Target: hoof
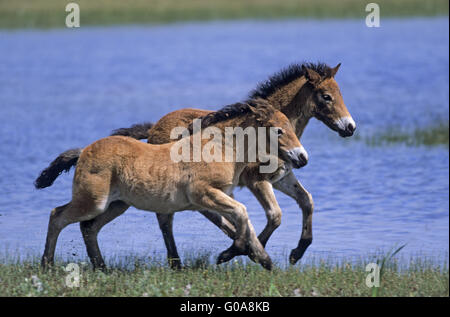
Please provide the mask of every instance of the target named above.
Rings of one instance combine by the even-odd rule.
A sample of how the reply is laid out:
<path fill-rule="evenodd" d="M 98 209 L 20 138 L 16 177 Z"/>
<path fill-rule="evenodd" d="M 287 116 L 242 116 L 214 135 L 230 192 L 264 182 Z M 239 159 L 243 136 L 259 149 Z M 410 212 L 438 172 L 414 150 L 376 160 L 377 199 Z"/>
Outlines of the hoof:
<path fill-rule="evenodd" d="M 262 266 L 264 269 L 271 271 L 273 267 L 273 264 L 270 257 L 268 257 L 264 259 L 261 259 L 258 261 Z"/>
<path fill-rule="evenodd" d="M 297 261 L 301 259 L 304 253 L 304 251 L 300 250 L 297 248 L 292 250 L 289 257 L 289 261 L 291 265 L 295 265 L 297 262 Z"/>
<path fill-rule="evenodd" d="M 94 257 L 93 257 L 89 260 L 91 260 L 92 267 L 94 271 L 100 271 L 106 273 L 107 269 L 107 268 L 103 259 L 102 258 Z"/>
<path fill-rule="evenodd" d="M 174 270 L 181 270 L 183 268 L 181 264 L 181 260 L 178 258 L 169 258 L 168 261 L 170 268 Z"/>
<path fill-rule="evenodd" d="M 233 246 L 228 249 L 222 252 L 219 256 L 216 263 L 221 264 L 229 261 L 236 256 L 243 255 L 248 255 L 250 259 L 251 260 L 256 263 L 258 263 L 262 265 L 262 267 L 268 270 L 272 270 L 273 266 L 273 264 L 271 258 L 267 255 L 261 258 L 256 258 L 255 254 L 252 252 L 250 252 L 248 248 L 246 250 L 242 251 L 243 250 L 238 250 Z"/>
<path fill-rule="evenodd" d="M 44 270 L 48 270 L 54 266 L 54 264 L 53 260 L 48 261 L 47 259 L 43 258 L 42 257 L 41 264 L 41 268 Z"/>
<path fill-rule="evenodd" d="M 270 256 L 264 251 L 258 258 L 253 251 L 249 250 L 248 255 L 249 259 L 256 263 L 258 263 L 262 265 L 263 267 L 264 268 L 268 270 L 272 270 L 273 265 Z"/>
<path fill-rule="evenodd" d="M 230 261 L 232 259 L 237 256 L 244 255 L 249 255 L 249 249 L 247 245 L 245 249 L 242 249 L 238 248 L 233 244 L 231 247 L 224 251 L 220 254 L 217 260 L 217 264 L 219 264 Z"/>
<path fill-rule="evenodd" d="M 221 264 L 229 261 L 235 257 L 238 256 L 244 255 L 249 257 L 249 259 L 255 263 L 258 263 L 262 265 L 265 269 L 270 270 L 271 270 L 273 266 L 271 258 L 266 254 L 265 256 L 258 258 L 255 254 L 255 253 L 251 251 L 249 246 L 247 244 L 245 249 L 241 250 L 237 248 L 234 245 L 229 248 L 221 253 L 218 258 L 216 263 Z"/>
<path fill-rule="evenodd" d="M 312 241 L 312 238 L 308 238 L 310 239 L 301 239 L 298 247 L 292 250 L 290 254 L 289 259 L 290 264 L 294 265 L 299 260 L 302 258 L 305 252 L 309 245 L 311 245 Z"/>
<path fill-rule="evenodd" d="M 289 258 L 289 262 L 291 265 L 295 265 L 299 258 L 298 257 L 295 253 L 295 249 L 293 249 L 290 254 Z"/>
<path fill-rule="evenodd" d="M 236 252 L 236 251 L 233 246 L 228 249 L 220 253 L 220 254 L 217 259 L 217 264 L 221 264 L 229 261 L 237 255 Z"/>
<path fill-rule="evenodd" d="M 97 265 L 93 266 L 93 270 L 95 271 L 104 272 L 102 273 L 107 273 L 108 269 L 107 271 L 107 268 L 105 264 L 101 265 Z"/>

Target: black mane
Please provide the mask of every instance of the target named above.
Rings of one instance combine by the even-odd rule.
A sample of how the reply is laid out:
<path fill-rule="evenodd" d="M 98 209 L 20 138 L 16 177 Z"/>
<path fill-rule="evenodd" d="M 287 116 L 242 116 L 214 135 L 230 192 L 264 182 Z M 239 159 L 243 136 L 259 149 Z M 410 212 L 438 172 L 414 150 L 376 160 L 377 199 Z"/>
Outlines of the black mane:
<path fill-rule="evenodd" d="M 249 99 L 244 102 L 240 102 L 226 106 L 217 111 L 208 114 L 200 118 L 201 120 L 201 127 L 202 129 L 215 124 L 244 114 L 249 112 L 251 107 L 257 107 L 278 89 L 305 75 L 302 66 L 304 66 L 317 72 L 323 78 L 331 77 L 332 69 L 324 63 L 310 63 L 305 62 L 300 64 L 292 64 L 271 76 L 265 81 L 259 84 L 249 95 Z M 188 128 L 191 134 L 193 130 L 192 122 Z"/>
<path fill-rule="evenodd" d="M 251 111 L 251 107 L 255 108 L 259 107 L 259 105 L 263 104 L 267 104 L 267 101 L 260 99 L 251 99 L 244 102 L 239 102 L 234 104 L 228 105 L 214 112 L 212 112 L 204 116 L 199 118 L 201 121 L 201 127 L 202 129 L 213 125 L 217 123 L 249 113 Z M 192 122 L 188 128 L 191 134 L 192 133 L 193 127 Z"/>
<path fill-rule="evenodd" d="M 260 83 L 249 95 L 250 98 L 260 98 L 267 99 L 271 95 L 278 89 L 301 77 L 305 75 L 302 66 L 304 66 L 315 71 L 324 78 L 331 77 L 331 73 L 332 69 L 324 63 L 305 63 L 298 64 L 292 64 L 271 76 L 265 81 Z"/>

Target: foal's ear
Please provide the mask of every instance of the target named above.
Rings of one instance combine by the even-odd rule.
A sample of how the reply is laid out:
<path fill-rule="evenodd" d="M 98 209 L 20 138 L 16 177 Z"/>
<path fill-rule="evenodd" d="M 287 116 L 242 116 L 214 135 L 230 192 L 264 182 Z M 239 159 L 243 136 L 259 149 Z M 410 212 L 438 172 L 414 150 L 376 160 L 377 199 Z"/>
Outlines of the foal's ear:
<path fill-rule="evenodd" d="M 319 84 L 321 80 L 321 76 L 315 71 L 311 69 L 306 67 L 307 66 L 302 65 L 302 69 L 305 76 L 308 81 L 309 82 L 314 85 L 315 85 Z"/>
<path fill-rule="evenodd" d="M 339 69 L 341 65 L 341 64 L 340 62 L 337 66 L 331 69 L 331 77 L 334 77 L 337 72 Z"/>

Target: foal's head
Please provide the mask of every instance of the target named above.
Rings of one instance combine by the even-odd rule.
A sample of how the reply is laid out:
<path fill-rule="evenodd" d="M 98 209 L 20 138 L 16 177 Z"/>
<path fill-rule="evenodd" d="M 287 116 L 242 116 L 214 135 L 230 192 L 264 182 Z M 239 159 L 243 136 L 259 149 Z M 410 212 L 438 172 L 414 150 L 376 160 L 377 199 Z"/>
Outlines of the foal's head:
<path fill-rule="evenodd" d="M 264 99 L 256 99 L 248 101 L 250 109 L 254 116 L 254 119 L 258 127 L 265 127 L 266 147 L 266 151 L 270 151 L 271 135 L 276 137 L 278 142 L 278 156 L 282 158 L 296 168 L 302 167 L 306 165 L 308 160 L 308 154 L 301 144 L 290 121 L 282 112 L 275 109 Z"/>
<path fill-rule="evenodd" d="M 313 91 L 308 102 L 313 116 L 324 123 L 332 129 L 338 132 L 340 136 L 345 137 L 352 136 L 356 128 L 356 125 L 345 105 L 338 85 L 334 78 L 340 66 L 340 63 L 335 67 L 329 69 L 327 65 L 322 75 L 312 69 L 304 65 L 302 65 L 303 72 Z"/>

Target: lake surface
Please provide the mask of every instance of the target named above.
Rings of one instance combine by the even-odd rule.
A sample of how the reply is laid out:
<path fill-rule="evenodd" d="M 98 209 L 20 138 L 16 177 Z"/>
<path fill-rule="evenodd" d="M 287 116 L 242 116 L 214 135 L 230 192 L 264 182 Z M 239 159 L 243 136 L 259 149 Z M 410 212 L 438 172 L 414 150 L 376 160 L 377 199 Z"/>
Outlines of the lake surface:
<path fill-rule="evenodd" d="M 39 172 L 62 151 L 75 147 L 82 147 L 108 134 L 113 129 L 145 121 L 156 121 L 167 112 L 184 107 L 214 109 L 244 99 L 257 83 L 291 63 L 306 60 L 328 62 L 331 66 L 343 62 L 337 77 L 344 99 L 358 126 L 358 132 L 363 137 L 382 132 L 385 128 L 426 126 L 449 115 L 449 40 L 448 18 L 381 20 L 382 28 L 366 28 L 363 20 L 333 21 L 296 20 L 264 22 L 247 21 L 179 24 L 157 27 L 115 27 L 38 31 L 0 31 L 0 254 L 40 255 L 43 250 L 50 210 L 70 200 L 73 172 L 60 176 L 52 187 L 39 191 L 34 189 L 33 182 Z M 396 245 L 408 243 L 402 254 L 447 259 L 449 242 L 449 150 L 445 147 L 407 147 L 402 145 L 371 147 L 356 138 L 343 139 L 316 120 L 311 120 L 301 140 L 310 155 L 309 165 L 295 172 L 315 200 L 314 241 L 303 259 L 357 257 L 390 249 Z M 141 256 L 165 256 L 165 246 L 154 214 L 130 208 L 126 213 L 105 227 L 99 235 L 100 246 L 106 259 L 134 254 Z M 180 254 L 210 252 L 215 255 L 230 245 L 231 240 L 198 213 L 188 211 L 175 215 L 174 231 Z M 266 246 L 274 260 L 285 263 L 290 250 L 296 246 L 300 235 L 301 213 L 295 201 L 280 193 L 276 194 L 283 212 L 282 224 Z M 57 255 L 64 259 L 86 258 L 86 254 L 78 225 L 74 223 L 63 231 L 58 242 Z M 236 198 L 247 206 L 251 220 L 258 232 L 263 229 L 266 219 L 262 208 L 247 189 L 236 190 Z"/>

